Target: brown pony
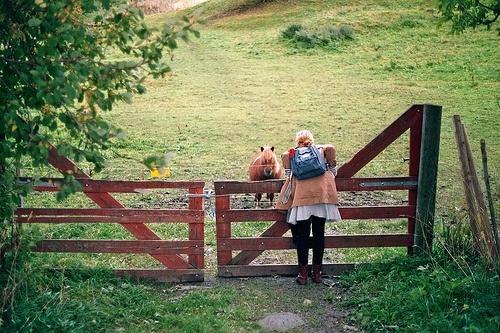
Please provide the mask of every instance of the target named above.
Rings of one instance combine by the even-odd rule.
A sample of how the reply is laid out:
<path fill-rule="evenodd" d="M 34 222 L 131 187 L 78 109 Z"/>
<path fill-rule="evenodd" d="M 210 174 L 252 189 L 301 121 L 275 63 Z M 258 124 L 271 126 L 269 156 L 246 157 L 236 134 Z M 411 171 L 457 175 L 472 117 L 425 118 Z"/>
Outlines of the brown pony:
<path fill-rule="evenodd" d="M 264 146 L 260 148 L 261 151 L 252 158 L 248 171 L 249 175 L 249 179 L 252 181 L 257 181 L 273 179 L 280 179 L 283 175 L 283 170 L 280 165 L 274 151 L 274 147 Z M 256 202 L 256 206 L 260 208 L 260 202 L 262 197 L 262 193 L 256 193 L 255 196 Z M 274 197 L 274 193 L 268 193 L 267 197 L 270 201 L 272 207 Z"/>

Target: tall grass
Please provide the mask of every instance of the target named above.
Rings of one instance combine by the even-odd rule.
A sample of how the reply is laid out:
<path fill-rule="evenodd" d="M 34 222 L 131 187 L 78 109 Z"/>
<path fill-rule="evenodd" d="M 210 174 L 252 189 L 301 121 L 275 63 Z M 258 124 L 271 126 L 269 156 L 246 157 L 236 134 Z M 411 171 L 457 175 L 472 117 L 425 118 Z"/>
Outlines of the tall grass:
<path fill-rule="evenodd" d="M 500 331 L 500 266 L 492 267 L 489 263 L 483 262 L 472 244 L 472 238 L 468 222 L 464 217 L 458 214 L 446 224 L 441 220 L 437 226 L 434 252 L 431 256 L 409 257 L 401 257 L 389 260 L 381 264 L 370 265 L 342 277 L 343 284 L 349 290 L 348 297 L 344 298 L 343 306 L 356 309 L 354 318 L 359 325 L 368 331 L 403 332 L 494 332 Z"/>

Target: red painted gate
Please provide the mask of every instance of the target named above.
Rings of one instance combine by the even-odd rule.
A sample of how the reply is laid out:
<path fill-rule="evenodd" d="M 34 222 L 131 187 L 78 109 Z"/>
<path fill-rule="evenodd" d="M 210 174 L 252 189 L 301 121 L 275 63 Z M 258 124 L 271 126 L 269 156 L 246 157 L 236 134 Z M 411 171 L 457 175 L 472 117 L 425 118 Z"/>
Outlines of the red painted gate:
<path fill-rule="evenodd" d="M 409 254 L 413 253 L 417 211 L 417 190 L 419 182 L 419 166 L 422 161 L 421 151 L 424 111 L 428 107 L 423 105 L 414 105 L 409 109 L 339 168 L 336 182 L 338 191 L 371 191 L 404 190 L 408 191 L 408 203 L 403 205 L 387 206 L 374 206 L 340 207 L 340 212 L 343 219 L 408 219 L 406 233 L 361 235 L 338 235 L 325 237 L 325 248 L 395 247 L 406 247 Z M 289 228 L 285 221 L 286 213 L 273 209 L 231 209 L 231 195 L 260 192 L 262 193 L 279 192 L 283 184 L 283 180 L 254 182 L 222 181 L 215 182 L 216 205 L 216 225 L 218 272 L 221 277 L 291 275 L 296 273 L 297 265 L 280 264 L 276 265 L 249 265 L 266 250 L 281 250 L 294 248 L 291 237 L 283 237 Z M 394 177 L 356 178 L 352 177 L 378 155 L 408 129 L 410 133 L 409 146 L 409 167 L 408 176 Z M 232 236 L 232 223 L 273 220 L 275 222 L 257 237 L 238 238 Z M 336 275 L 355 266 L 351 264 L 325 264 L 324 269 L 325 274 Z M 427 205 L 429 198 L 423 198 L 420 204 L 434 211 L 433 201 L 431 206 Z M 242 251 L 234 256 L 233 251 Z M 440 115 L 441 109 L 437 107 Z"/>
<path fill-rule="evenodd" d="M 124 269 L 116 271 L 117 275 L 153 279 L 159 281 L 204 281 L 204 215 L 203 198 L 198 195 L 203 194 L 204 182 L 200 181 L 173 182 L 161 181 L 116 181 L 94 180 L 77 167 L 72 161 L 58 154 L 55 148 L 50 147 L 49 162 L 64 174 L 73 174 L 83 187 L 83 192 L 101 208 L 71 209 L 20 208 L 16 210 L 16 222 L 21 223 L 118 223 L 132 234 L 137 240 L 96 240 L 50 239 L 39 241 L 34 248 L 35 252 L 97 253 L 147 253 L 163 265 L 165 269 Z M 141 190 L 152 189 L 187 189 L 190 195 L 188 209 L 128 209 L 109 193 L 141 193 Z M 163 240 L 148 227 L 145 223 L 185 223 L 189 229 L 189 240 Z M 44 179 L 33 187 L 37 191 L 59 191 L 61 179 Z M 181 255 L 186 253 L 187 259 Z"/>

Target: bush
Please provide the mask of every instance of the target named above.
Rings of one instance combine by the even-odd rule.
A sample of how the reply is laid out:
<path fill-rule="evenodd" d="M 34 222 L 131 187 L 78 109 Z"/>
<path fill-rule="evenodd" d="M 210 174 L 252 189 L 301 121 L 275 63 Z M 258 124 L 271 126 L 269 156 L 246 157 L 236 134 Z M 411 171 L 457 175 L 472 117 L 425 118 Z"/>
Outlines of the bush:
<path fill-rule="evenodd" d="M 293 23 L 281 32 L 281 37 L 289 42 L 294 47 L 310 49 L 319 46 L 330 48 L 336 48 L 339 44 L 345 40 L 350 40 L 354 39 L 354 31 L 352 27 L 348 26 L 328 26 L 321 29 L 311 30 L 298 23 Z"/>
<path fill-rule="evenodd" d="M 305 28 L 300 24 L 290 24 L 286 29 L 281 32 L 282 37 L 286 39 L 293 39 L 295 35 L 298 31 L 302 30 Z"/>
<path fill-rule="evenodd" d="M 339 30 L 340 30 L 340 33 L 343 39 L 354 39 L 355 35 L 354 34 L 354 30 L 352 27 L 348 26 L 341 26 Z"/>
<path fill-rule="evenodd" d="M 303 29 L 296 32 L 294 36 L 294 41 L 301 46 L 305 48 L 314 48 L 315 46 L 320 40 L 316 35 L 312 33 L 307 30 Z"/>

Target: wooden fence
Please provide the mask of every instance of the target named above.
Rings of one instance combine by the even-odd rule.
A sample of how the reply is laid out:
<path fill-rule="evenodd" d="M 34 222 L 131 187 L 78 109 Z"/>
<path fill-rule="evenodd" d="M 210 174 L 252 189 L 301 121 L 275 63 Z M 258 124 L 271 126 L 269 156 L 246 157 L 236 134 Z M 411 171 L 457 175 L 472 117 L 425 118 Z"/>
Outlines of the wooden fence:
<path fill-rule="evenodd" d="M 118 223 L 134 236 L 137 240 L 96 240 L 50 239 L 40 240 L 33 249 L 38 252 L 125 253 L 142 253 L 149 254 L 163 265 L 166 269 L 124 269 L 116 271 L 117 275 L 153 279 L 159 281 L 204 281 L 204 218 L 203 191 L 205 183 L 201 181 L 172 182 L 164 181 L 117 181 L 93 180 L 70 160 L 58 154 L 55 148 L 51 146 L 49 154 L 49 162 L 64 174 L 73 174 L 82 185 L 83 193 L 96 203 L 101 208 L 56 208 L 52 209 L 42 208 L 18 208 L 15 213 L 17 223 Z M 190 195 L 188 209 L 128 209 L 109 193 L 138 193 L 152 189 L 187 189 Z M 185 223 L 189 229 L 189 240 L 163 240 L 145 223 Z M 44 179 L 34 185 L 35 191 L 58 191 L 63 179 Z M 187 259 L 180 254 L 187 254 Z"/>
<path fill-rule="evenodd" d="M 49 149 L 49 163 L 63 174 L 71 174 L 81 183 L 84 194 L 101 208 L 52 208 L 19 208 L 16 212 L 17 223 L 118 223 L 134 236 L 137 240 L 100 240 L 48 239 L 38 241 L 34 251 L 45 252 L 124 253 L 147 253 L 163 265 L 165 269 L 125 269 L 115 271 L 120 276 L 130 276 L 138 278 L 149 278 L 159 281 L 204 281 L 204 181 L 173 182 L 159 181 L 116 181 L 94 180 L 67 158 L 58 154 L 52 145 Z M 343 220 L 356 219 L 408 219 L 406 233 L 361 235 L 344 235 L 326 236 L 325 248 L 399 247 L 406 247 L 409 254 L 416 250 L 431 250 L 432 243 L 441 111 L 441 107 L 432 105 L 414 105 L 339 168 L 336 180 L 338 191 L 378 191 L 403 190 L 408 192 L 407 204 L 388 206 L 371 206 L 339 207 Z M 218 274 L 223 277 L 240 276 L 291 275 L 296 273 L 296 265 L 249 265 L 266 250 L 294 249 L 291 237 L 283 237 L 289 228 L 285 220 L 285 213 L 272 209 L 231 209 L 231 194 L 279 192 L 284 180 L 255 182 L 219 181 L 214 183 L 216 198 L 216 227 Z M 407 176 L 360 178 L 352 177 L 407 130 L 409 130 L 409 168 Z M 139 193 L 145 189 L 188 189 L 189 197 L 189 209 L 128 209 L 109 193 Z M 148 227 L 145 223 L 186 223 L 189 229 L 189 240 L 163 240 Z M 231 235 L 232 222 L 272 221 L 272 225 L 257 237 L 238 238 Z M 63 179 L 44 179 L 33 187 L 38 191 L 58 191 Z M 324 273 L 334 275 L 352 268 L 354 264 L 324 264 Z M 241 251 L 234 257 L 232 251 Z"/>
<path fill-rule="evenodd" d="M 432 226 L 420 226 L 421 233 L 415 234 L 418 209 L 425 213 L 426 223 L 432 223 L 434 215 L 434 204 L 437 169 L 437 158 L 434 164 L 435 151 L 439 146 L 439 131 L 436 139 L 435 135 L 422 136 L 429 127 L 436 128 L 434 115 L 438 112 L 440 121 L 441 107 L 429 105 L 414 105 L 339 168 L 336 180 L 338 191 L 371 191 L 404 190 L 408 192 L 408 204 L 389 206 L 374 206 L 340 207 L 340 212 L 343 219 L 408 219 L 406 233 L 361 235 L 338 235 L 325 237 L 325 248 L 395 247 L 406 247 L 409 254 L 413 253 L 414 245 L 423 239 L 430 243 L 432 237 Z M 278 193 L 283 185 L 283 180 L 254 182 L 222 181 L 215 182 L 216 206 L 216 225 L 218 272 L 219 276 L 228 277 L 283 275 L 296 274 L 297 265 L 278 264 L 274 265 L 249 265 L 266 250 L 281 250 L 294 248 L 292 237 L 283 237 L 289 228 L 285 221 L 287 213 L 272 209 L 231 209 L 231 195 L 249 193 Z M 408 176 L 395 177 L 353 178 L 353 176 L 378 155 L 409 128 L 409 167 Z M 257 237 L 238 238 L 232 236 L 231 225 L 236 222 L 270 221 L 275 222 Z M 325 274 L 336 275 L 352 268 L 355 264 L 325 264 L 323 270 Z M 418 196 L 418 188 L 426 184 L 426 196 Z M 435 148 L 420 152 L 424 143 Z M 427 169 L 424 178 L 419 171 L 424 164 Z M 242 251 L 234 256 L 233 251 Z"/>

